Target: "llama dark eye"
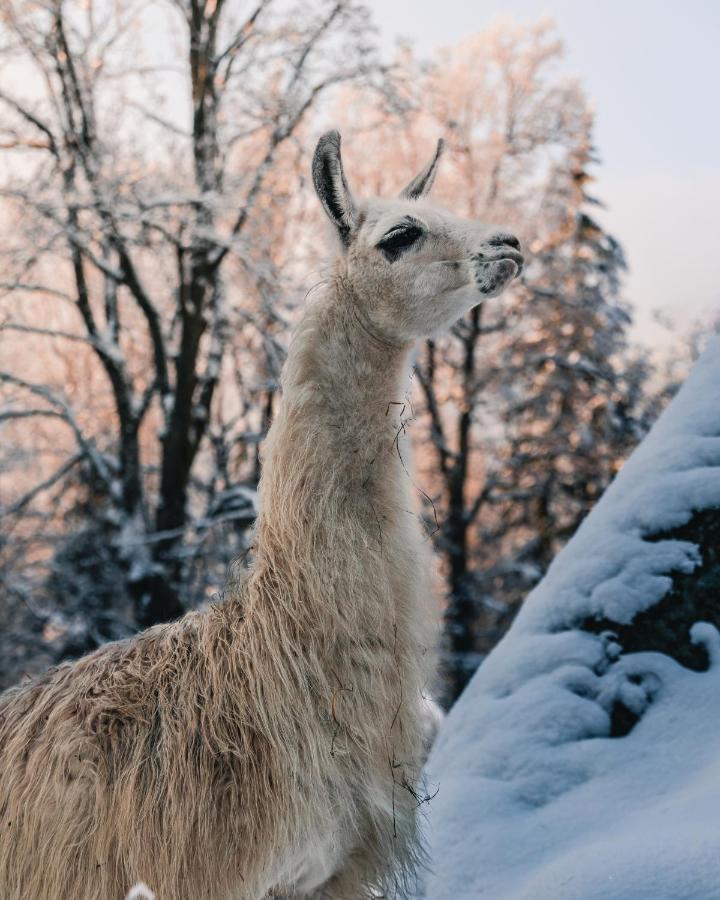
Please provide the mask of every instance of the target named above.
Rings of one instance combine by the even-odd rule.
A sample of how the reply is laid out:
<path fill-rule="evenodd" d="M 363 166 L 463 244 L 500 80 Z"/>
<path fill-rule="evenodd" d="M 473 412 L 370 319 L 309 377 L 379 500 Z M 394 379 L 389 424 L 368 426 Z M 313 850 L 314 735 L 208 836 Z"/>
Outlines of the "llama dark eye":
<path fill-rule="evenodd" d="M 401 253 L 419 240 L 423 233 L 421 228 L 417 226 L 410 226 L 394 230 L 390 232 L 379 242 L 378 247 L 390 261 L 394 261 Z"/>

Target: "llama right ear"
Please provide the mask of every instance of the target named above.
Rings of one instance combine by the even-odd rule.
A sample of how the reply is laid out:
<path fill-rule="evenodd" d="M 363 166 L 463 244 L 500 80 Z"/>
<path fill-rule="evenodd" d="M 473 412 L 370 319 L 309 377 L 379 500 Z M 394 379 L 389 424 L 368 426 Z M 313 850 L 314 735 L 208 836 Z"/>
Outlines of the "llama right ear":
<path fill-rule="evenodd" d="M 328 132 L 321 137 L 316 148 L 312 165 L 312 177 L 317 194 L 327 214 L 336 227 L 343 245 L 347 246 L 350 241 L 350 236 L 357 220 L 356 208 L 344 174 L 340 149 L 341 137 L 338 131 L 334 130 Z"/>
<path fill-rule="evenodd" d="M 444 149 L 445 143 L 441 137 L 438 141 L 435 154 L 428 164 L 403 190 L 399 195 L 401 199 L 415 200 L 420 199 L 428 194 L 434 182 L 438 167 Z"/>

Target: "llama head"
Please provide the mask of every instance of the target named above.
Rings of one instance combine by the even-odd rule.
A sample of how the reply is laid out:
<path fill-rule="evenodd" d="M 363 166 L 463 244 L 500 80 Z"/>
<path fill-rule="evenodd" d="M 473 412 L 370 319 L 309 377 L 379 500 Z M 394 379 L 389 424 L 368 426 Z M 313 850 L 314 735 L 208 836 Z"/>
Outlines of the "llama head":
<path fill-rule="evenodd" d="M 447 327 L 484 299 L 499 295 L 522 270 L 523 258 L 517 237 L 478 221 L 458 218 L 424 200 L 433 183 L 443 147 L 441 140 L 431 161 L 394 200 L 374 199 L 361 202 L 354 199 L 346 181 L 341 158 L 339 133 L 332 130 L 319 139 L 312 166 L 314 186 L 339 239 L 339 272 L 358 308 L 357 312 L 379 337 L 401 342 L 429 336 Z"/>

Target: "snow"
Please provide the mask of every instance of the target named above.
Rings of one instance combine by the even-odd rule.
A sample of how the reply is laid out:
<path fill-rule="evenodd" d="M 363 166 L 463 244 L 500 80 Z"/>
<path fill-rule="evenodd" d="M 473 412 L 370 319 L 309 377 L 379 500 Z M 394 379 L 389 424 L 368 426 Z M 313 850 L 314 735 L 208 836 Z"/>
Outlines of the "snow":
<path fill-rule="evenodd" d="M 125 900 L 156 900 L 156 896 L 154 892 L 149 889 L 143 882 L 136 883 L 126 895 Z"/>
<path fill-rule="evenodd" d="M 694 510 L 720 505 L 720 338 L 714 338 L 681 391 L 525 603 L 511 630 L 484 663 L 443 724 L 427 766 L 428 792 L 440 788 L 427 813 L 430 870 L 425 877 L 424 900 L 458 900 L 487 897 L 493 900 L 659 900 L 720 897 L 720 636 L 710 624 L 695 624 L 691 639 L 706 646 L 711 663 L 708 672 L 692 672 L 661 653 L 622 654 L 612 635 L 580 631 L 576 624 L 591 616 L 626 623 L 666 595 L 672 570 L 692 571 L 699 561 L 698 547 L 681 541 L 643 539 L 687 522 Z M 610 737 L 611 711 L 618 698 L 641 718 L 626 737 Z"/>

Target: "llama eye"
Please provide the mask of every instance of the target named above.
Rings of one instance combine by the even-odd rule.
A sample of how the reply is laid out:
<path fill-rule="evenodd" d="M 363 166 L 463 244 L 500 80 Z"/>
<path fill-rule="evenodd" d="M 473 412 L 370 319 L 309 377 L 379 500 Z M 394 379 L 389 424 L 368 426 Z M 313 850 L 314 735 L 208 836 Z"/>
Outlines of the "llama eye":
<path fill-rule="evenodd" d="M 423 234 L 422 229 L 416 226 L 412 226 L 390 232 L 379 242 L 378 247 L 390 261 L 394 261 L 403 251 L 413 245 Z"/>

